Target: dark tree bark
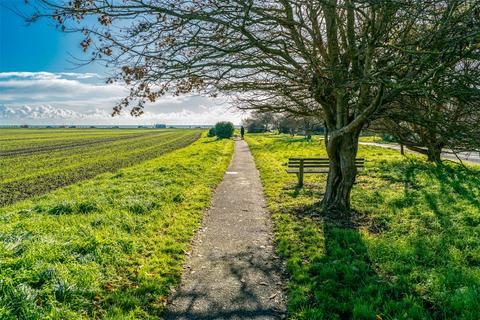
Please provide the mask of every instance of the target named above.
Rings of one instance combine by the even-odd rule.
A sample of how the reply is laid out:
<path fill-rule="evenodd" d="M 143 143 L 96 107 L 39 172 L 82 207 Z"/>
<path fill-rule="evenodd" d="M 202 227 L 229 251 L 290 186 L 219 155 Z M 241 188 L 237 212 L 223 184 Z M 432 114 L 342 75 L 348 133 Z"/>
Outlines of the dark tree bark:
<path fill-rule="evenodd" d="M 443 148 L 443 145 L 439 144 L 434 144 L 430 146 L 429 146 L 427 150 L 428 161 L 433 162 L 437 163 L 435 164 L 440 164 L 442 161 L 441 157 L 441 153 Z"/>
<path fill-rule="evenodd" d="M 355 164 L 355 160 L 357 155 L 359 134 L 360 130 L 351 134 L 347 134 L 340 136 L 333 136 L 327 144 L 327 152 L 330 160 L 330 164 L 326 189 L 322 203 L 323 208 L 330 211 L 337 211 L 348 212 L 350 208 L 350 194 L 354 184 L 357 171 Z"/>
<path fill-rule="evenodd" d="M 327 126 L 325 122 L 324 123 L 324 140 L 325 146 L 327 146 L 329 141 L 329 131 Z"/>
<path fill-rule="evenodd" d="M 418 153 L 422 154 L 427 156 L 428 161 L 433 162 L 437 163 L 435 164 L 440 164 L 442 161 L 441 157 L 441 153 L 443 148 L 443 145 L 439 144 L 435 145 L 430 145 L 426 148 L 422 148 L 414 146 L 408 146 L 407 144 L 407 148 Z"/>

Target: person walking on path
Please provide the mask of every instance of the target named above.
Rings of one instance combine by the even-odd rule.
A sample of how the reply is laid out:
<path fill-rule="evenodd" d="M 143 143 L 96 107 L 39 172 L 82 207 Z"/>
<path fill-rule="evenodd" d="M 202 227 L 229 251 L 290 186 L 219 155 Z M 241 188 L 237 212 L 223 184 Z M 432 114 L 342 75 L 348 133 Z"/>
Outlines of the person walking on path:
<path fill-rule="evenodd" d="M 241 139 L 244 140 L 244 138 L 245 130 L 243 126 L 242 125 L 240 131 L 241 135 Z"/>

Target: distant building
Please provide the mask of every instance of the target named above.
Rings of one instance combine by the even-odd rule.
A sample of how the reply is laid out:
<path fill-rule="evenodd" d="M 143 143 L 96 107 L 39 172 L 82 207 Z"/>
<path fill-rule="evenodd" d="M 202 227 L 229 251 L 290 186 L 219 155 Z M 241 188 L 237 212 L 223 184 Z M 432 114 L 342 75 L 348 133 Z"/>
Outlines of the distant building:
<path fill-rule="evenodd" d="M 160 129 L 164 129 L 167 128 L 166 124 L 156 124 L 155 123 L 154 128 Z"/>
<path fill-rule="evenodd" d="M 29 125 L 21 125 L 20 128 L 29 128 Z"/>

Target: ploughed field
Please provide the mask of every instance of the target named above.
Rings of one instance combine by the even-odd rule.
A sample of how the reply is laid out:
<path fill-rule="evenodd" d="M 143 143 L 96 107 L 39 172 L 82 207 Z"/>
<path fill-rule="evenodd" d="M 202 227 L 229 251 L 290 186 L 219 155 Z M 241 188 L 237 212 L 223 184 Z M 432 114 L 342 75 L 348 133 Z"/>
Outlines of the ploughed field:
<path fill-rule="evenodd" d="M 0 129 L 0 207 L 36 195 L 41 195 L 57 188 L 94 177 L 100 173 L 109 172 L 147 160 L 188 145 L 199 138 L 201 131 L 197 130 L 160 129 Z"/>
<path fill-rule="evenodd" d="M 157 319 L 162 316 L 167 296 L 180 279 L 183 264 L 193 236 L 200 224 L 203 212 L 209 206 L 213 189 L 221 179 L 233 155 L 233 140 L 208 138 L 199 130 L 28 130 L 1 130 L 1 197 L 7 204 L 0 207 L 0 319 Z M 29 193 L 15 192 L 27 189 Z"/>

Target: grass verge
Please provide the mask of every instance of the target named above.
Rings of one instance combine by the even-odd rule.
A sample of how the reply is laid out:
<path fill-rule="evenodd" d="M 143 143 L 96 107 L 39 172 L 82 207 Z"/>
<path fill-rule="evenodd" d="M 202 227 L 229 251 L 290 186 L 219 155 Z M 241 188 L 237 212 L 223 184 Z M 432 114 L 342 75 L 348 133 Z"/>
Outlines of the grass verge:
<path fill-rule="evenodd" d="M 327 156 L 318 138 L 310 143 L 302 139 L 283 136 L 248 135 L 247 139 L 263 181 L 266 196 L 276 224 L 275 234 L 279 253 L 286 259 L 288 272 L 289 318 L 295 319 L 477 319 L 480 294 L 480 168 L 472 166 L 468 170 L 454 164 L 446 164 L 438 167 L 425 162 L 415 155 L 403 157 L 397 151 L 368 146 L 360 146 L 359 156 L 367 159 L 366 169 L 359 174 L 352 195 L 352 204 L 355 211 L 347 225 L 334 217 L 324 215 L 317 207 L 325 185 L 326 175 L 306 175 L 305 188 L 295 188 L 296 177 L 285 172 L 288 156 Z"/>
<path fill-rule="evenodd" d="M 229 140 L 216 140 L 202 138 L 189 146 L 132 167 L 122 169 L 114 173 L 105 173 L 87 181 L 57 190 L 51 193 L 9 206 L 0 209 L 0 319 L 142 319 L 157 318 L 161 315 L 170 287 L 178 283 L 181 274 L 183 261 L 191 239 L 201 220 L 202 214 L 210 202 L 212 190 L 221 179 L 233 153 L 233 142 Z"/>

